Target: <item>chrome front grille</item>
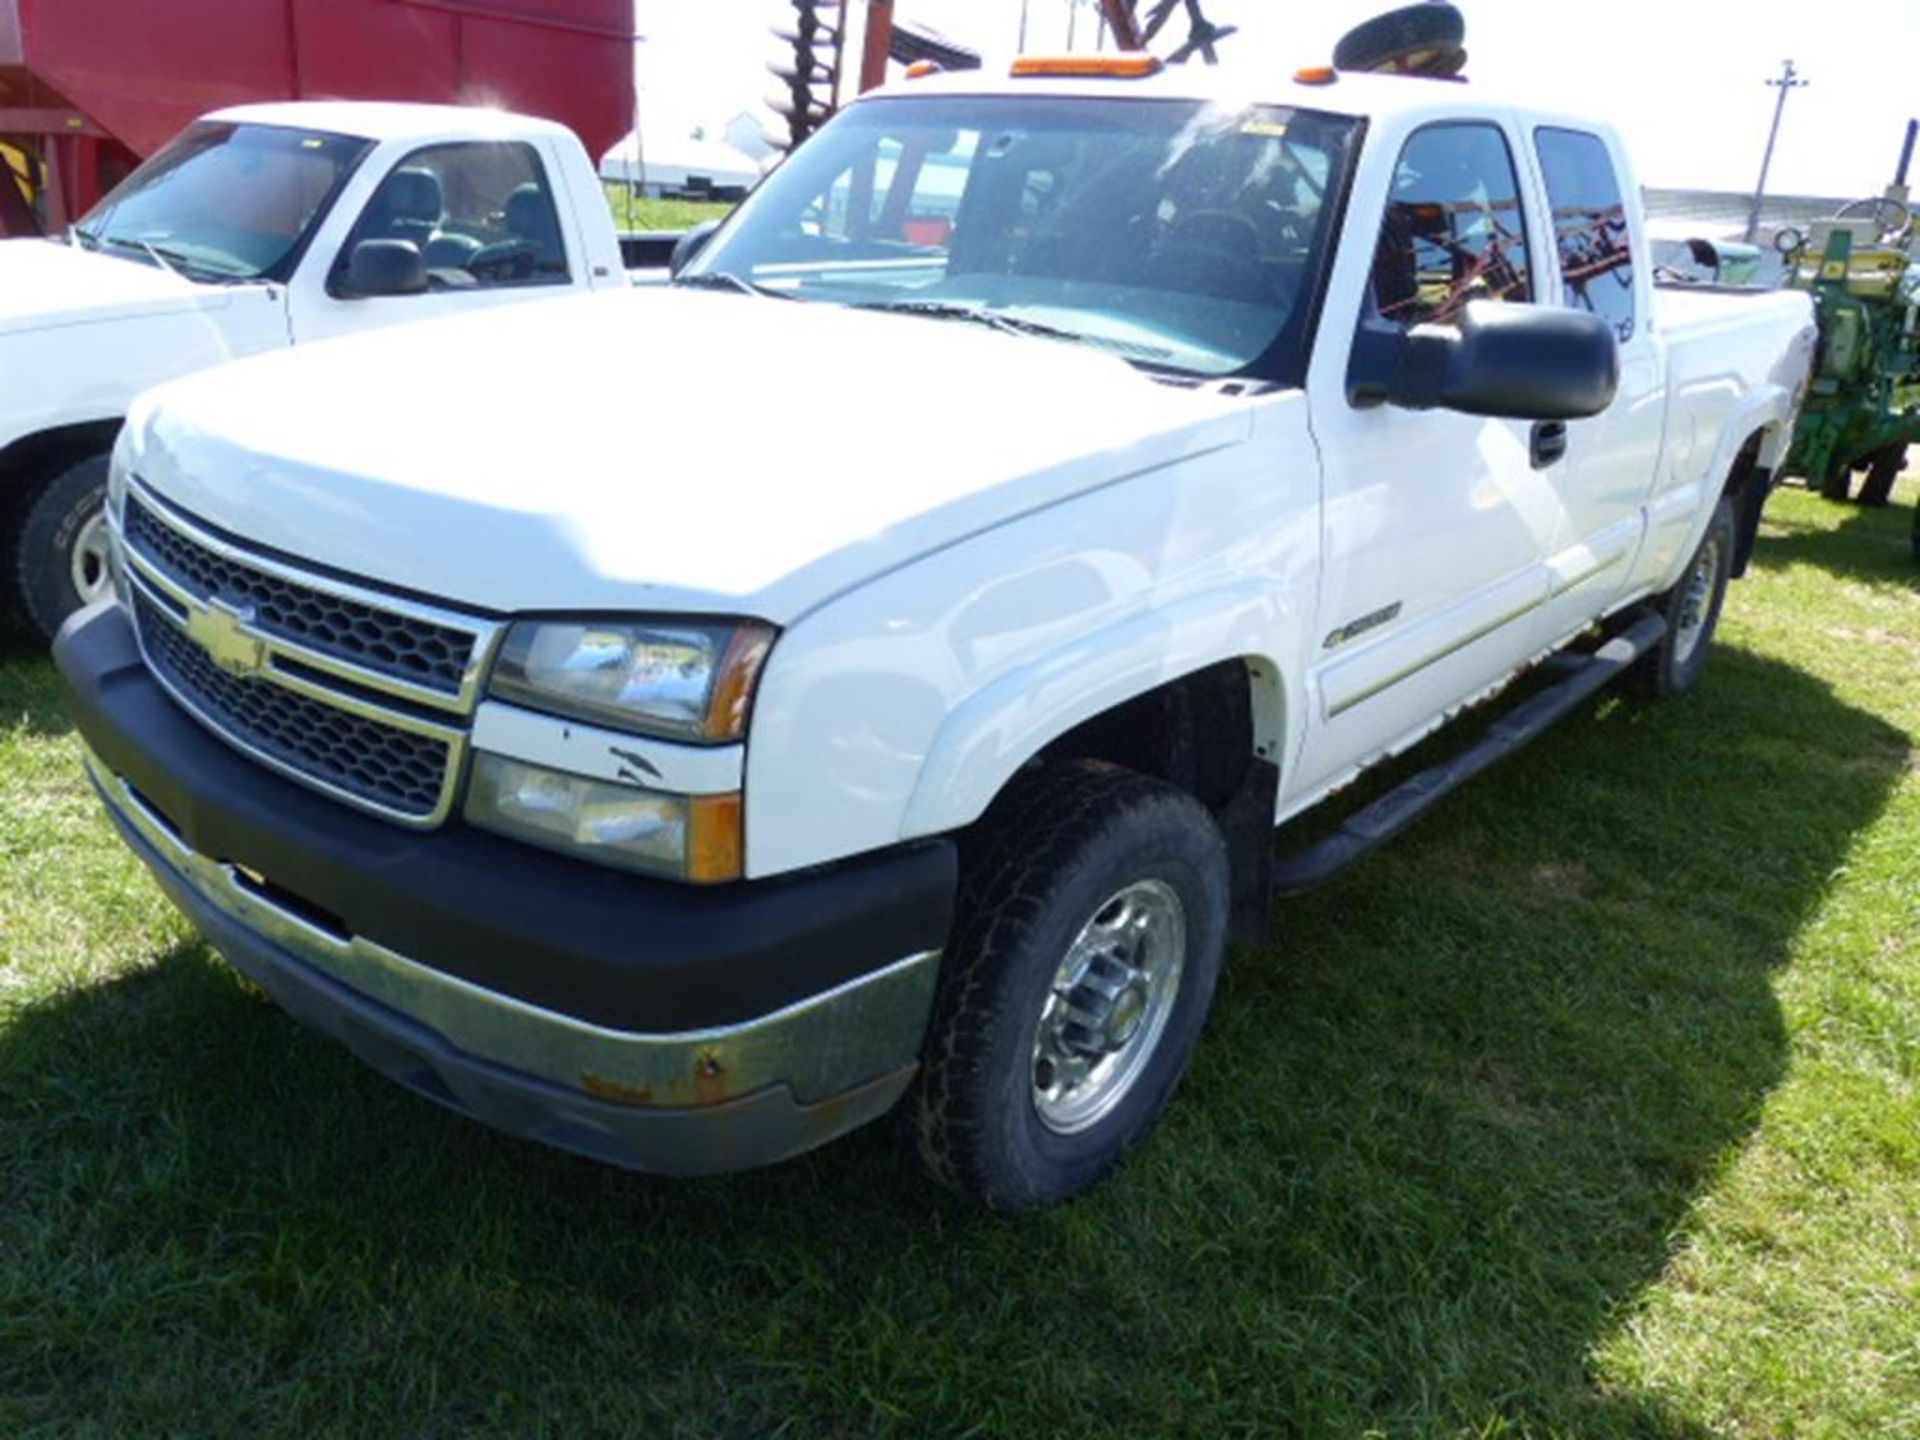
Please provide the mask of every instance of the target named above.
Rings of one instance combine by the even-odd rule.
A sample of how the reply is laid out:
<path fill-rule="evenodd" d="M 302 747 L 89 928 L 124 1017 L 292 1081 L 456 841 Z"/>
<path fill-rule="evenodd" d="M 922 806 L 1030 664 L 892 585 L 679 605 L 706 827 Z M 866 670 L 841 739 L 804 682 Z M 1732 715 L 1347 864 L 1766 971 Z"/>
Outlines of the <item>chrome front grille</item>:
<path fill-rule="evenodd" d="M 240 546 L 161 502 L 132 485 L 117 519 L 131 609 L 147 667 L 182 705 L 227 742 L 279 772 L 323 793 L 404 824 L 424 828 L 445 820 L 455 800 L 482 673 L 500 631 L 494 623 L 307 572 Z"/>
<path fill-rule="evenodd" d="M 128 497 L 124 522 L 127 541 L 177 582 L 203 597 L 219 596 L 230 603 L 252 608 L 258 628 L 265 633 L 306 645 L 340 660 L 456 695 L 472 658 L 475 634 L 293 583 L 199 544 L 163 522 L 135 496 Z"/>

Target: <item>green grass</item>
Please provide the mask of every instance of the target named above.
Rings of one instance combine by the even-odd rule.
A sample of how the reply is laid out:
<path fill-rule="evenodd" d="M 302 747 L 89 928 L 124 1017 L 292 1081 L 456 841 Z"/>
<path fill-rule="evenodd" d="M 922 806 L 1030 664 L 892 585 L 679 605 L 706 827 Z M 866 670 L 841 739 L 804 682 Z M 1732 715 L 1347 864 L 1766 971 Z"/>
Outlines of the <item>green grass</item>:
<path fill-rule="evenodd" d="M 684 231 L 710 219 L 723 219 L 734 208 L 731 204 L 637 198 L 623 185 L 603 182 L 607 200 L 616 227 L 624 231 Z"/>
<path fill-rule="evenodd" d="M 696 1184 L 639 1179 L 496 1136 L 389 1085 L 277 1014 L 207 952 L 115 842 L 86 792 L 48 668 L 18 636 L 0 638 L 0 1434 L 843 1436 L 1920 1436 L 1920 573 L 1907 562 L 1907 511 L 1855 512 L 1791 491 L 1775 499 L 1754 574 L 1736 590 L 1703 690 L 1670 707 L 1605 700 L 1450 802 L 1421 828 L 1317 897 L 1283 907 L 1280 944 L 1235 958 L 1194 1073 L 1152 1143 L 1083 1203 L 1017 1224 L 976 1216 L 924 1183 L 882 1126 L 777 1170 Z"/>

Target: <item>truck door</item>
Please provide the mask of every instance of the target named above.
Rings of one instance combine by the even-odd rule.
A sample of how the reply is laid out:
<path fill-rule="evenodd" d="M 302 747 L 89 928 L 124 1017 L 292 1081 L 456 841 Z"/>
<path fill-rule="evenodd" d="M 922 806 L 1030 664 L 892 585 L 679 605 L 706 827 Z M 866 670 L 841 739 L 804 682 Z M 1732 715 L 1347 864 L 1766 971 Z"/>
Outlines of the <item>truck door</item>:
<path fill-rule="evenodd" d="M 342 238 L 336 226 L 323 234 L 291 287 L 293 332 L 296 343 L 552 295 L 571 286 L 584 261 L 568 242 L 547 163 L 534 145 L 523 141 L 442 143 L 407 154 L 383 177 Z M 354 297 L 346 280 L 353 247 L 366 240 L 404 241 L 420 250 L 430 287 L 425 293 L 378 297 Z"/>
<path fill-rule="evenodd" d="M 1529 659 L 1548 587 L 1543 559 L 1557 527 L 1559 502 L 1547 473 L 1534 464 L 1535 427 L 1526 423 L 1349 403 L 1346 388 L 1347 347 L 1329 336 L 1335 326 L 1350 334 L 1364 318 L 1405 326 L 1449 322 L 1468 301 L 1527 302 L 1534 299 L 1533 244 L 1511 138 L 1503 124 L 1489 119 L 1428 124 L 1408 136 L 1390 173 L 1357 186 L 1332 294 L 1364 293 L 1361 313 L 1329 306 L 1310 384 L 1313 424 L 1323 461 L 1323 577 L 1311 668 L 1307 736 L 1287 797 L 1295 799 L 1410 741 Z"/>
<path fill-rule="evenodd" d="M 1552 220 L 1558 273 L 1558 303 L 1596 313 L 1613 325 L 1619 340 L 1622 382 L 1612 405 L 1602 415 L 1568 424 L 1566 457 L 1549 471 L 1561 499 L 1561 520 L 1546 558 L 1554 593 L 1544 614 L 1540 643 L 1549 646 L 1579 631 L 1623 593 L 1644 536 L 1646 503 L 1659 461 L 1667 393 L 1662 362 L 1649 322 L 1648 266 L 1640 263 L 1637 217 L 1626 207 L 1620 168 L 1606 140 L 1592 132 L 1543 125 L 1532 136 Z"/>

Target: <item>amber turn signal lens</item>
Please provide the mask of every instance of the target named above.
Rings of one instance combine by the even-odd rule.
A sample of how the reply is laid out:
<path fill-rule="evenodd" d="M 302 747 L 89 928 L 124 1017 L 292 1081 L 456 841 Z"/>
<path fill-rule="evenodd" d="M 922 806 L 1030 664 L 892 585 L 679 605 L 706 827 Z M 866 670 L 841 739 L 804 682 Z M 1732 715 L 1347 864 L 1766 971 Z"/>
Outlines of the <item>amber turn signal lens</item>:
<path fill-rule="evenodd" d="M 690 797 L 687 810 L 688 832 L 684 875 L 689 882 L 708 884 L 729 882 L 741 878 L 744 868 L 743 806 L 741 792 Z"/>

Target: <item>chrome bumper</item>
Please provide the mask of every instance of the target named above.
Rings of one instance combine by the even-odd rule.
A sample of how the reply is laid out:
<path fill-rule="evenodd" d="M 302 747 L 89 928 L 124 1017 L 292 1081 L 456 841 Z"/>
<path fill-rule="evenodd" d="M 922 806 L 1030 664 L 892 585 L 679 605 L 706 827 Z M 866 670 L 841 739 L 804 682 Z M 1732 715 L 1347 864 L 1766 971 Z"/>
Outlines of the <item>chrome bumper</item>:
<path fill-rule="evenodd" d="M 609 1029 L 473 985 L 301 913 L 298 900 L 273 880 L 192 850 L 172 824 L 88 750 L 87 770 L 105 805 L 170 890 L 225 950 L 218 932 L 233 927 L 380 1008 L 428 1031 L 462 1056 L 605 1105 L 652 1111 L 683 1111 L 719 1107 L 762 1092 L 778 1091 L 798 1109 L 847 1110 L 843 1098 L 860 1091 L 857 1122 L 872 1117 L 878 1088 L 891 1104 L 914 1070 L 937 976 L 939 951 L 922 952 L 752 1021 L 700 1030 L 646 1034 Z M 822 1115 L 789 1154 L 847 1128 Z M 736 1166 L 692 1164 L 686 1173 Z M 682 1168 L 633 1161 L 638 1168 Z M 255 967 L 230 956 L 249 975 Z"/>

